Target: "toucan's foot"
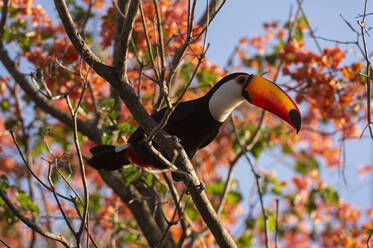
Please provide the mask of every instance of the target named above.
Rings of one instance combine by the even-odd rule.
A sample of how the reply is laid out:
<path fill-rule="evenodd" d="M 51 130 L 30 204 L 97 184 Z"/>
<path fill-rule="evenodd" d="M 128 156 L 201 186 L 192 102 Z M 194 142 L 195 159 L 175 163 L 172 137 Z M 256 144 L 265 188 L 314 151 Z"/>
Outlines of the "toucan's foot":
<path fill-rule="evenodd" d="M 205 184 L 201 182 L 200 185 L 197 186 L 197 191 L 199 194 L 203 192 L 206 188 Z M 188 191 L 187 189 L 186 194 L 188 194 L 189 196 L 190 192 L 189 189 Z"/>
<path fill-rule="evenodd" d="M 173 134 L 172 138 L 174 141 L 180 143 L 181 141 L 181 139 L 174 135 Z"/>
<path fill-rule="evenodd" d="M 197 186 L 198 193 L 202 193 L 206 188 L 205 184 L 202 182 L 201 181 L 200 185 Z"/>

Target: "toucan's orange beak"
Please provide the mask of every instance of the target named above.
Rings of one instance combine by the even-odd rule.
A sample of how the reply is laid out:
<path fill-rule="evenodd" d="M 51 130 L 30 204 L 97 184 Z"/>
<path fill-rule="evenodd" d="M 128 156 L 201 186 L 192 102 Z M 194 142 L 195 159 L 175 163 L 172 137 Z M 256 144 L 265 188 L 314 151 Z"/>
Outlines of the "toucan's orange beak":
<path fill-rule="evenodd" d="M 254 75 L 241 75 L 236 78 L 237 83 L 239 83 L 242 87 L 242 94 L 249 102 L 270 112 L 276 115 L 288 123 L 295 128 L 298 134 L 301 127 L 301 116 L 300 112 L 298 108 L 294 102 L 281 88 L 272 82 L 262 77 Z"/>

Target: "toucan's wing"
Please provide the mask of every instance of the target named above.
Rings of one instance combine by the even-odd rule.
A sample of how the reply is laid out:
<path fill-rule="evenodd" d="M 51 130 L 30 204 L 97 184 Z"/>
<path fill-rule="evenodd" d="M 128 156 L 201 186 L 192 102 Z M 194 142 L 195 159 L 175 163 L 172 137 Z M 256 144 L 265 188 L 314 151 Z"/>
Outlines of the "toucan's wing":
<path fill-rule="evenodd" d="M 166 125 L 165 129 L 171 132 L 172 134 L 173 128 L 176 128 L 179 123 L 183 123 L 184 121 L 189 119 L 191 115 L 195 112 L 199 105 L 200 101 L 199 99 L 195 99 L 197 100 L 185 101 L 187 102 L 182 102 L 179 104 L 171 115 Z M 145 138 L 144 137 L 144 132 L 143 130 L 140 126 L 131 136 L 128 141 L 128 143 L 131 143 L 137 140 Z M 164 108 L 159 111 L 153 114 L 152 117 L 155 121 L 159 123 L 161 121 L 167 110 L 167 108 Z"/>
<path fill-rule="evenodd" d="M 217 135 L 219 131 L 219 129 L 217 129 L 215 133 L 213 135 L 209 136 L 209 137 L 204 143 L 200 145 L 198 149 L 204 148 L 205 147 L 211 143 L 215 138 Z"/>
<path fill-rule="evenodd" d="M 144 138 L 145 137 L 143 129 L 140 126 L 139 129 L 138 127 L 134 133 L 132 133 L 132 134 L 128 140 L 128 143 L 132 143 L 136 141 Z M 156 122 L 160 122 L 162 118 L 166 111 L 166 108 L 164 108 L 159 111 L 153 114 L 152 113 L 152 117 Z"/>

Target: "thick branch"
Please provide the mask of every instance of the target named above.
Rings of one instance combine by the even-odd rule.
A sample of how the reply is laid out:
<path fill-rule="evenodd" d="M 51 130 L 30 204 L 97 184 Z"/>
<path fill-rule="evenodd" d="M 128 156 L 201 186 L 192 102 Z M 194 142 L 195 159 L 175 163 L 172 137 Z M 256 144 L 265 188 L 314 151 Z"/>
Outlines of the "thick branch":
<path fill-rule="evenodd" d="M 130 209 L 140 227 L 151 247 L 156 247 L 162 235 L 162 232 L 159 228 L 154 218 L 149 218 L 149 216 L 152 216 L 152 212 L 143 195 L 138 191 L 134 185 L 126 185 L 126 187 L 123 187 L 123 183 L 120 177 L 118 172 L 111 173 L 106 171 L 100 171 L 100 174 L 104 180 Z M 164 247 L 173 247 L 173 243 L 168 239 L 163 242 Z"/>
<path fill-rule="evenodd" d="M 70 40 L 75 48 L 83 58 L 96 72 L 107 80 L 112 77 L 113 73 L 113 68 L 104 64 L 91 50 L 86 43 L 80 34 L 79 31 L 73 21 L 65 1 L 63 0 L 55 0 L 54 2 L 66 32 L 70 39 Z"/>
<path fill-rule="evenodd" d="M 120 47 L 119 48 L 117 52 L 119 52 L 113 56 L 116 56 L 114 67 L 120 77 L 123 78 L 124 73 L 126 72 L 127 60 L 127 56 L 128 50 L 133 28 L 134 22 L 138 11 L 139 5 L 139 0 L 132 0 L 129 6 L 128 7 L 127 13 L 123 13 L 126 15 L 121 29 L 120 40 L 119 44 L 115 44 Z"/>
<path fill-rule="evenodd" d="M 10 57 L 8 53 L 5 49 L 2 43 L 0 43 L 0 60 L 16 82 L 31 99 L 35 104 L 38 107 L 47 113 L 51 115 L 60 121 L 68 125 L 72 126 L 72 120 L 70 116 L 66 113 L 57 108 L 52 104 L 45 98 L 40 95 L 31 85 L 24 74 L 20 71 L 18 67 Z M 99 132 L 94 128 L 88 124 L 80 120 L 77 120 L 78 126 L 79 131 L 93 140 L 100 140 Z"/>
<path fill-rule="evenodd" d="M 222 225 L 212 206 L 204 192 L 200 193 L 200 182 L 186 153 L 182 146 L 164 131 L 162 129 L 155 137 L 155 142 L 167 153 L 169 157 L 173 157 L 177 153 L 177 157 L 175 161 L 176 166 L 186 172 L 188 176 L 182 175 L 182 179 L 190 192 L 195 203 L 205 222 L 212 232 L 219 246 L 224 247 L 236 247 L 236 246 L 232 238 Z M 150 133 L 157 123 L 149 116 L 140 102 L 132 86 L 129 84 L 125 74 L 118 76 L 118 74 L 112 74 L 108 76 L 106 73 L 101 74 L 113 86 L 117 89 L 121 98 L 140 125 L 146 133 Z M 69 31 L 68 28 L 74 27 L 66 5 L 63 0 L 55 0 L 56 5 L 68 35 L 74 46 L 83 58 L 87 58 L 92 60 L 92 57 L 87 56 L 79 43 L 81 40 L 78 33 Z M 123 185 L 119 179 L 120 186 L 116 186 L 118 191 L 127 189 L 122 187 Z M 101 172 L 102 177 L 103 176 L 108 173 Z M 110 185 L 111 181 L 105 181 Z M 134 215 L 138 214 L 135 210 Z M 94 64 L 92 67 L 96 69 Z M 136 217 L 141 219 L 141 216 Z M 156 230 L 150 230 L 154 232 Z"/>
<path fill-rule="evenodd" d="M 205 11 L 201 18 L 200 18 L 198 22 L 197 22 L 200 27 L 204 27 L 207 23 L 207 21 L 209 18 L 211 22 L 211 18 L 214 14 L 217 8 L 217 7 L 221 1 L 222 0 L 210 0 L 208 7 L 206 7 Z"/>

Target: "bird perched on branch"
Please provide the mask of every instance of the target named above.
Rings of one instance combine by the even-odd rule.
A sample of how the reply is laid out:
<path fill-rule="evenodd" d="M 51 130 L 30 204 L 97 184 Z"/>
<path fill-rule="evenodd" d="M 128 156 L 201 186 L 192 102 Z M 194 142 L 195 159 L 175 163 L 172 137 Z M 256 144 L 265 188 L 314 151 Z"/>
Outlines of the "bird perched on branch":
<path fill-rule="evenodd" d="M 223 78 L 204 96 L 200 98 L 179 103 L 171 115 L 163 129 L 170 134 L 177 137 L 190 159 L 193 157 L 197 150 L 207 146 L 217 135 L 220 127 L 234 109 L 238 106 L 245 100 L 276 115 L 288 123 L 299 132 L 301 125 L 301 115 L 299 109 L 290 97 L 274 83 L 260 76 L 243 73 L 233 73 Z M 150 167 L 158 169 L 165 169 L 165 164 L 145 145 L 146 134 L 140 126 L 130 137 L 127 144 L 120 146 L 102 145 L 91 148 L 92 158 L 87 161 L 89 165 L 97 169 L 112 170 L 116 170 L 127 164 L 131 163 L 143 167 Z M 156 122 L 161 121 L 167 109 L 165 108 L 151 115 Z M 159 148 L 155 143 L 154 145 L 158 150 Z"/>

